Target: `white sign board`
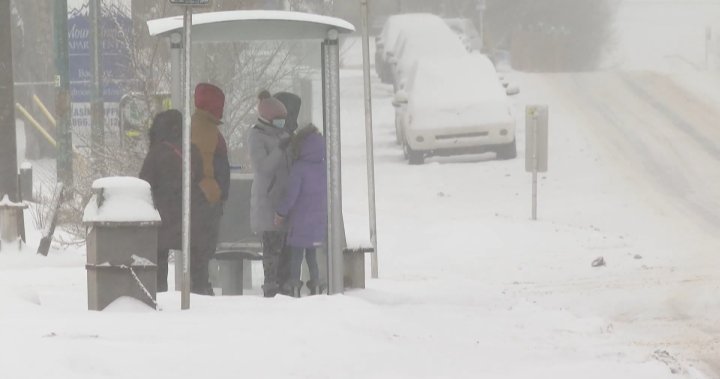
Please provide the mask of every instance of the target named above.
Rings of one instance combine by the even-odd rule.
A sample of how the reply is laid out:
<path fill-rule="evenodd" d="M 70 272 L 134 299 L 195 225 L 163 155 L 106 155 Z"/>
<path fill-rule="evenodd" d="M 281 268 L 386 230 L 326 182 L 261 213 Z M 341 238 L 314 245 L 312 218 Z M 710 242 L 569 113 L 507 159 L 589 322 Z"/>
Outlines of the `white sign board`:
<path fill-rule="evenodd" d="M 526 162 L 525 166 L 527 172 L 547 172 L 548 166 L 548 107 L 545 105 L 528 105 L 526 109 Z"/>

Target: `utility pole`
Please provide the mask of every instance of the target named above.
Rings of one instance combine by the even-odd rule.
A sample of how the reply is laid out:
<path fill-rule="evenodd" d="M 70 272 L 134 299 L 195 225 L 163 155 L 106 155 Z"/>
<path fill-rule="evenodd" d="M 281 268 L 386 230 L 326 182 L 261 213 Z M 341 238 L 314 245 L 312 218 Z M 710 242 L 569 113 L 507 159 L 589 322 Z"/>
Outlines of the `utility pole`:
<path fill-rule="evenodd" d="M 56 74 L 55 78 L 56 96 L 57 139 L 57 161 L 56 166 L 58 182 L 63 183 L 66 190 L 73 187 L 73 170 L 72 141 L 70 113 L 71 103 L 69 80 L 69 65 L 67 16 L 67 0 L 55 0 L 54 19 L 55 58 Z"/>
<path fill-rule="evenodd" d="M 477 0 L 476 9 L 478 17 L 478 23 L 477 27 L 479 34 L 481 44 L 480 48 L 484 51 L 485 47 L 485 14 L 487 7 L 486 0 Z"/>
<path fill-rule="evenodd" d="M 91 95 L 91 151 L 94 174 L 96 178 L 101 177 L 105 175 L 104 155 L 104 112 L 102 58 L 102 37 L 100 28 L 102 7 L 102 0 L 90 0 L 89 5 L 89 13 L 91 24 L 91 43 L 92 65 L 92 75 L 93 79 Z"/>
<path fill-rule="evenodd" d="M 2 136 L 0 140 L 0 199 L 7 194 L 11 201 L 18 201 L 18 183 L 16 130 L 14 108 L 14 92 L 13 82 L 11 19 L 10 0 L 0 0 L 0 132 Z"/>

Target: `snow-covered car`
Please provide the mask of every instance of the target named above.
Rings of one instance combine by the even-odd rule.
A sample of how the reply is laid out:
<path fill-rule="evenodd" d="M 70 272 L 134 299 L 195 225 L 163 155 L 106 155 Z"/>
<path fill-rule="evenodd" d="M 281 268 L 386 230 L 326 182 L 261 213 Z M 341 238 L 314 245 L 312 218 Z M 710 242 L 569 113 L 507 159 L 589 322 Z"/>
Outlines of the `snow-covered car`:
<path fill-rule="evenodd" d="M 409 14 L 401 14 L 388 17 L 384 24 L 382 31 L 376 38 L 376 55 L 375 57 L 376 71 L 378 75 L 384 83 L 392 83 L 392 66 L 391 62 L 395 53 L 395 49 L 398 38 L 403 30 L 418 29 L 429 23 L 435 23 L 441 19 L 439 16 L 427 13 L 413 13 Z"/>
<path fill-rule="evenodd" d="M 460 59 L 468 56 L 469 54 L 459 37 L 440 17 L 427 20 L 420 28 L 404 28 L 398 37 L 390 62 L 393 66 L 393 83 L 396 90 L 403 88 L 410 77 L 412 69 L 417 62 L 422 59 L 441 57 L 449 59 L 455 58 Z"/>
<path fill-rule="evenodd" d="M 398 137 L 402 140 L 403 150 L 410 164 L 423 164 L 426 157 L 495 152 L 498 160 L 513 159 L 517 156 L 515 134 L 516 122 L 511 109 L 511 104 L 505 89 L 501 83 L 491 61 L 486 56 L 479 54 L 472 54 L 462 59 L 449 59 L 443 58 L 422 60 L 417 63 L 407 87 L 396 94 L 393 104 L 396 108 Z"/>
<path fill-rule="evenodd" d="M 483 41 L 477 29 L 471 20 L 467 18 L 448 18 L 444 20 L 449 27 L 457 34 L 458 34 L 461 40 L 466 47 L 468 51 L 475 51 L 480 52 L 483 47 Z"/>

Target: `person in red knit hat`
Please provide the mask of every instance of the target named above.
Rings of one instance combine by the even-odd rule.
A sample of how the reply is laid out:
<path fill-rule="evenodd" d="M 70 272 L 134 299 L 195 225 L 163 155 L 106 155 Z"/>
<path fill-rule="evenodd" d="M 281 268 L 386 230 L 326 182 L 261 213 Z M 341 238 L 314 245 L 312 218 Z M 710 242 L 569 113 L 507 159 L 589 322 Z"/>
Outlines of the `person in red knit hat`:
<path fill-rule="evenodd" d="M 230 169 L 226 142 L 218 127 L 222 124 L 225 96 L 222 90 L 216 86 L 208 83 L 199 83 L 195 89 L 194 98 L 196 110 L 191 119 L 191 140 L 194 147 L 193 151 L 199 154 L 202 167 L 198 185 L 193 187 L 194 191 L 191 197 L 191 215 L 192 219 L 191 244 L 191 291 L 198 294 L 213 295 L 213 291 L 209 281 L 208 264 L 215 252 L 218 236 L 219 226 L 223 205 L 228 197 L 230 178 Z"/>

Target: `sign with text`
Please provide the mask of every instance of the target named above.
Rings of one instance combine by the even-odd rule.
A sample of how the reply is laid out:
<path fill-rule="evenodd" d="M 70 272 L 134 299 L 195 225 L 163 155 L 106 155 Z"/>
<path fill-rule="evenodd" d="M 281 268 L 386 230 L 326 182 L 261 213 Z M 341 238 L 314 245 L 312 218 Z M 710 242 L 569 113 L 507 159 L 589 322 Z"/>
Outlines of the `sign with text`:
<path fill-rule="evenodd" d="M 119 125 L 118 106 L 123 95 L 132 90 L 133 82 L 132 57 L 131 56 L 133 43 L 132 37 L 131 0 L 103 0 L 102 4 L 100 24 L 102 88 L 105 105 L 105 126 L 108 131 L 116 131 Z M 72 112 L 71 121 L 74 145 L 79 146 L 87 144 L 91 127 L 90 105 L 92 90 L 91 21 L 89 15 L 89 0 L 68 0 L 68 37 L 70 81 L 70 89 L 72 101 Z"/>
<path fill-rule="evenodd" d="M 132 23 L 129 0 L 123 1 L 104 1 L 100 23 L 101 34 L 101 55 L 103 82 L 103 96 L 106 102 L 119 102 L 132 78 L 132 61 L 131 57 L 132 41 Z M 92 79 L 91 61 L 91 39 L 89 9 L 88 0 L 80 2 L 78 8 L 69 8 L 68 19 L 68 36 L 71 94 L 73 102 L 90 102 Z"/>
<path fill-rule="evenodd" d="M 548 168 L 548 107 L 544 105 L 527 105 L 526 110 L 526 163 L 525 167 L 527 172 L 546 172 Z"/>

